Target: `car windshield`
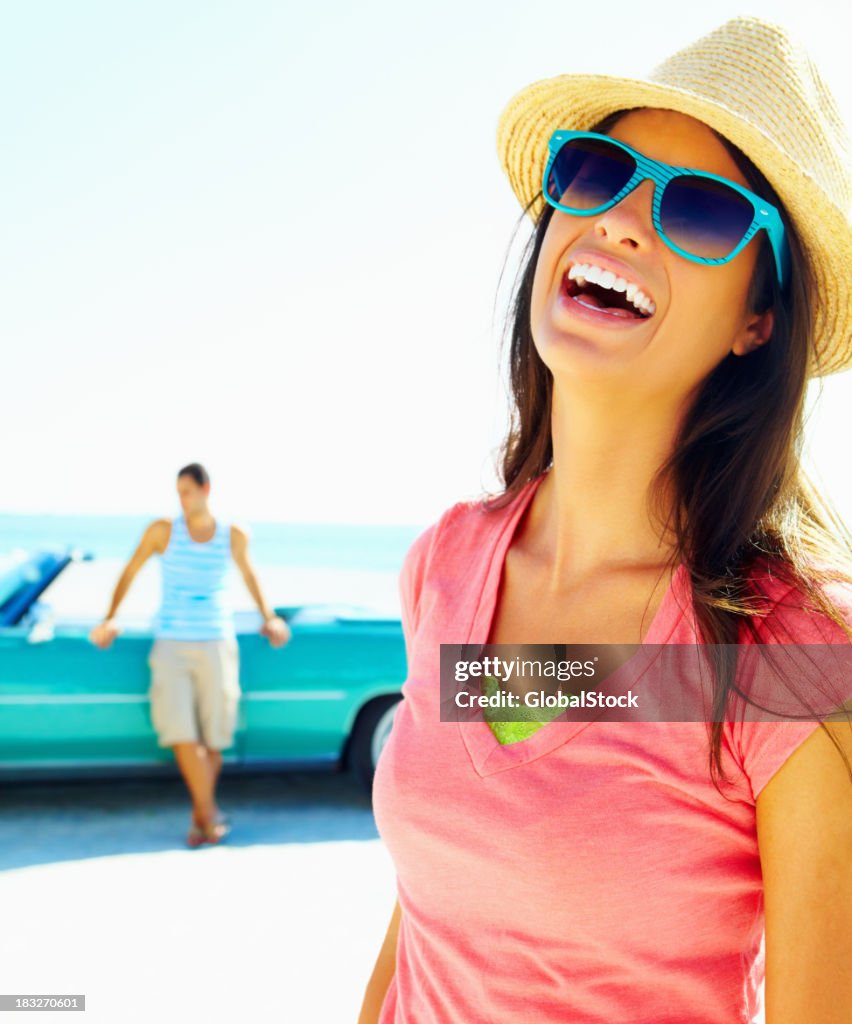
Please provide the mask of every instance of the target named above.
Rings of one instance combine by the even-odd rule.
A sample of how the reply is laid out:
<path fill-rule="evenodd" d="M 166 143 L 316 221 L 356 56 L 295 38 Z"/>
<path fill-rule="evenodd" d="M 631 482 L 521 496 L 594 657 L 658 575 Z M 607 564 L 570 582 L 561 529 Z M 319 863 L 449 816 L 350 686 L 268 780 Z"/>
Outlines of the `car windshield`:
<path fill-rule="evenodd" d="M 74 562 L 67 566 L 44 594 L 42 600 L 49 605 L 54 621 L 87 620 L 93 623 L 102 620 L 108 609 L 123 564 L 117 560 L 97 558 L 93 560 Z M 124 623 L 142 624 L 150 621 L 158 605 L 160 590 L 158 566 L 152 559 L 142 567 L 121 604 L 120 615 Z"/>
<path fill-rule="evenodd" d="M 31 552 L 17 550 L 0 555 L 0 625 L 15 625 L 25 616 L 33 604 L 69 562 L 70 556 L 69 551 L 57 550 L 42 550 Z"/>

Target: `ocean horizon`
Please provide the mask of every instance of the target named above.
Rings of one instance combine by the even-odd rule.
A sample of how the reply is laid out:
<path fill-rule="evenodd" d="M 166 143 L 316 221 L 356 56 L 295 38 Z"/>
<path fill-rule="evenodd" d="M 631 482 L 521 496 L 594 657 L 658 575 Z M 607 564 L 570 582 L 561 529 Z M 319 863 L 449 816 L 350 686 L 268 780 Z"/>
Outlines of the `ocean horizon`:
<path fill-rule="evenodd" d="M 425 526 L 254 522 L 239 520 L 250 532 L 249 554 L 268 602 L 275 605 L 342 603 L 398 614 L 398 576 L 407 549 Z M 151 516 L 102 515 L 49 515 L 0 513 L 0 559 L 43 548 L 72 547 L 92 558 L 69 566 L 41 598 L 59 616 L 100 619 L 105 613 L 118 576 L 136 548 Z M 116 621 L 147 619 L 155 614 L 160 598 L 159 558 L 155 556 L 140 570 L 122 604 Z M 234 563 L 229 569 L 228 592 L 234 610 L 253 609 L 253 602 Z"/>
<path fill-rule="evenodd" d="M 425 526 L 405 525 L 279 523 L 240 519 L 240 523 L 250 531 L 250 554 L 257 565 L 286 565 L 305 568 L 327 568 L 332 567 L 378 571 L 398 569 L 408 546 Z M 28 514 L 0 513 L 0 551 L 72 545 L 89 552 L 96 558 L 129 559 L 153 516 L 58 514 Z"/>

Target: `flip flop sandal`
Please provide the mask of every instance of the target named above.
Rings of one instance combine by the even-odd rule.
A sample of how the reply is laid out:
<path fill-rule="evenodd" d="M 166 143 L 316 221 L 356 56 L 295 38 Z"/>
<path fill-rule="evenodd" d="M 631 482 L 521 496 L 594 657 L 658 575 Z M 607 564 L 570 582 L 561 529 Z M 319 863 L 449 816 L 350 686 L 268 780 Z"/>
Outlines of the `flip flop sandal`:
<path fill-rule="evenodd" d="M 214 846 L 227 837 L 231 830 L 230 819 L 225 815 L 220 815 L 211 826 L 205 829 L 193 823 L 190 828 L 186 838 L 187 846 L 194 849 L 206 843 Z"/>
<path fill-rule="evenodd" d="M 188 833 L 186 839 L 186 843 L 189 848 L 199 848 L 206 840 L 204 831 L 199 827 L 193 823 Z"/>
<path fill-rule="evenodd" d="M 218 819 L 213 825 L 202 831 L 202 841 L 210 845 L 216 845 L 221 842 L 227 837 L 231 830 L 230 823 L 225 819 Z"/>

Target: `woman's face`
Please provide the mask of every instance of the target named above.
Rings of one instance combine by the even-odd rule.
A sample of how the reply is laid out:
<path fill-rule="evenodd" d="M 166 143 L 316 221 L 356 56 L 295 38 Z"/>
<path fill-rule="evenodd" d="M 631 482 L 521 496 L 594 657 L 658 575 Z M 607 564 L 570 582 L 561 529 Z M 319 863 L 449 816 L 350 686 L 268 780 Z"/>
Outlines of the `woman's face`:
<path fill-rule="evenodd" d="M 748 310 L 746 301 L 758 251 L 759 234 L 731 261 L 711 267 L 690 261 L 671 250 L 654 230 L 651 212 L 654 183 L 647 179 L 615 206 L 597 216 L 580 217 L 553 210 L 536 265 L 531 302 L 531 329 L 536 348 L 557 381 L 629 383 L 632 398 L 666 395 L 669 399 L 685 397 L 731 351 L 743 356 L 770 337 L 772 313 L 759 317 Z M 706 170 L 750 187 L 727 150 L 704 123 L 674 111 L 645 108 L 624 115 L 607 134 L 631 145 L 649 157 L 672 164 Z M 592 259 L 609 257 L 627 280 L 637 282 L 656 307 L 649 319 L 587 319 L 565 292 L 567 271 L 583 252 Z"/>

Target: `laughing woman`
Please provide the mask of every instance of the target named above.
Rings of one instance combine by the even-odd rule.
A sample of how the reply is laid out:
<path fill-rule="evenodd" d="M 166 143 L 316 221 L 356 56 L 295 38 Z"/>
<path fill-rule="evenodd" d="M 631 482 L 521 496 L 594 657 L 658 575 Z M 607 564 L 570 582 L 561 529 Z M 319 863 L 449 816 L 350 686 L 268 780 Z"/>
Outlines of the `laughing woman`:
<path fill-rule="evenodd" d="M 765 975 L 766 1024 L 838 1024 L 852 1020 L 852 727 L 848 721 L 539 722 L 504 731 L 493 721 L 439 722 L 439 644 L 848 644 L 852 635 L 851 544 L 799 466 L 807 381 L 852 366 L 848 142 L 833 101 L 812 63 L 781 27 L 753 18 L 736 18 L 672 56 L 645 80 L 569 75 L 535 83 L 514 97 L 499 121 L 498 149 L 513 190 L 535 225 L 512 305 L 510 367 L 515 417 L 502 454 L 503 492 L 486 500 L 458 502 L 417 538 L 406 556 L 400 582 L 409 672 L 393 730 L 378 763 L 374 786 L 375 819 L 396 867 L 398 899 L 362 1005 L 361 1022 L 436 1024 L 732 1024 L 756 1018 Z M 720 661 L 713 691 L 723 708 L 734 684 L 733 669 Z"/>

